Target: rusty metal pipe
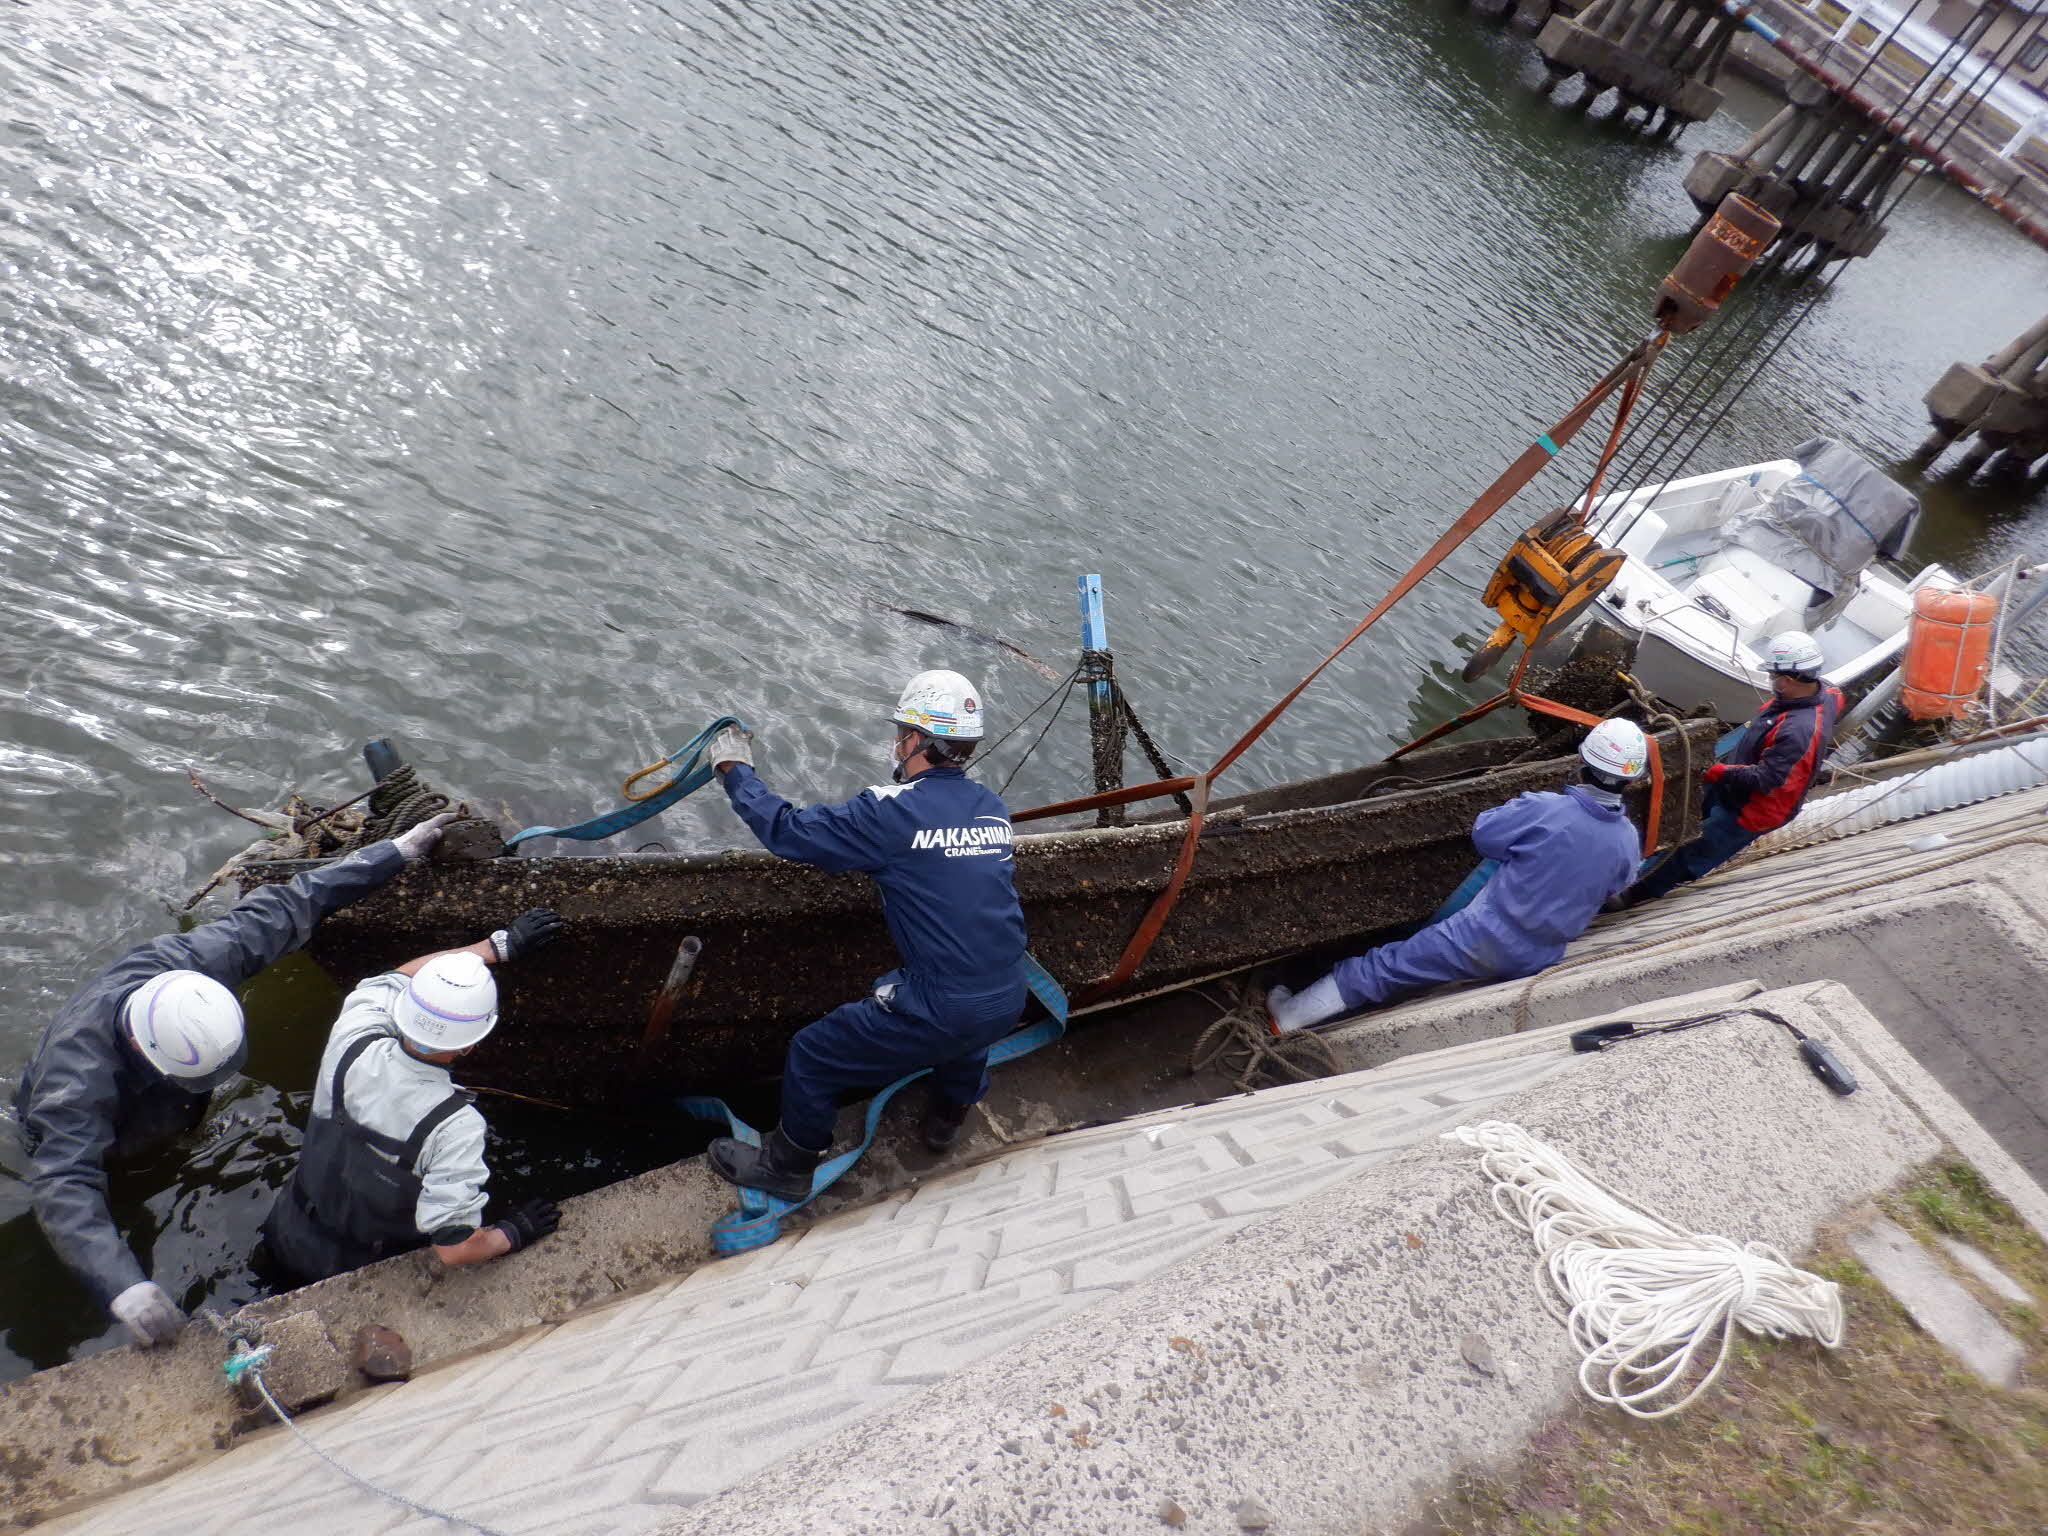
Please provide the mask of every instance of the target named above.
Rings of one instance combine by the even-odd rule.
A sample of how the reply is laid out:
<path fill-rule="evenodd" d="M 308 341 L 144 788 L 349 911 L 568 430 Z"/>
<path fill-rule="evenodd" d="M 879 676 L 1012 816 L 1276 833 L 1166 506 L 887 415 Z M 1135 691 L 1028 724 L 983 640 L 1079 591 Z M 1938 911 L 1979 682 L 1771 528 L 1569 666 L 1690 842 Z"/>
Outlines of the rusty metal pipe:
<path fill-rule="evenodd" d="M 1781 229 L 1780 220 L 1737 192 L 1727 195 L 1660 286 L 1654 312 L 1655 321 L 1673 334 L 1686 334 L 1711 317 Z"/>
<path fill-rule="evenodd" d="M 691 977 L 703 947 L 703 939 L 691 934 L 681 941 L 667 976 L 651 1004 L 643 1042 L 652 1045 L 669 1037 L 675 1009 Z"/>

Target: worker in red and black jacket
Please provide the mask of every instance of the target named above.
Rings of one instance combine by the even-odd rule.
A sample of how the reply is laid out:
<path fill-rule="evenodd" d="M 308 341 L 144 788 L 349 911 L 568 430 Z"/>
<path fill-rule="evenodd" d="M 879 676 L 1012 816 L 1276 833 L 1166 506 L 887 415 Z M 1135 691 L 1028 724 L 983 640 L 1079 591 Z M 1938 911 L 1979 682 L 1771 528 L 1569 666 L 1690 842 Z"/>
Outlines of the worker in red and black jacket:
<path fill-rule="evenodd" d="M 1774 696 L 1753 719 L 1727 758 L 1706 768 L 1702 831 L 1698 837 L 1678 848 L 1609 905 L 1615 909 L 1631 907 L 1664 895 L 1679 884 L 1698 879 L 1796 815 L 1820 771 L 1844 702 L 1841 691 L 1821 681 L 1822 653 L 1810 634 L 1789 630 L 1771 638 L 1767 663 Z"/>

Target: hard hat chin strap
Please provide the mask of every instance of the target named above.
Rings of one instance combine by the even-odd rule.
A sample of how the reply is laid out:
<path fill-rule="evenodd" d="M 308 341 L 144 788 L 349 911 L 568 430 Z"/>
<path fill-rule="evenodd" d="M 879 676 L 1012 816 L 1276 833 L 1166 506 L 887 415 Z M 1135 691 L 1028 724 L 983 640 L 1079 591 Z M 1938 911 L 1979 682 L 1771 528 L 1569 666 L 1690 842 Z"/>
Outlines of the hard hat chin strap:
<path fill-rule="evenodd" d="M 896 722 L 897 735 L 892 750 L 895 754 L 892 775 L 893 782 L 902 783 L 905 777 L 905 766 L 921 754 L 931 766 L 955 766 L 968 761 L 978 743 L 939 738 L 919 728 Z M 909 749 L 899 751 L 907 735 L 914 743 Z"/>
<path fill-rule="evenodd" d="M 1588 788 L 1598 793 L 1618 797 L 1634 782 L 1633 778 L 1612 774 L 1588 764 L 1581 764 L 1581 782 Z"/>

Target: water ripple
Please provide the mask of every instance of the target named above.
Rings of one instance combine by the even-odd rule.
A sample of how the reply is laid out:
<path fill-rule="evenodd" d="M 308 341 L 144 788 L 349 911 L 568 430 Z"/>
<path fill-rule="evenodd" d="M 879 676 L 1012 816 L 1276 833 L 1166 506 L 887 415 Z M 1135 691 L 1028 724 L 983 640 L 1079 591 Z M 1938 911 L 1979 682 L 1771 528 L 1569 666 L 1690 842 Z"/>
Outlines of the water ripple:
<path fill-rule="evenodd" d="M 1683 231 L 1687 156 L 1745 131 L 1727 118 L 1662 149 L 1550 110 L 1525 92 L 1526 47 L 1427 0 L 1244 0 L 1233 7 L 902 0 L 878 7 L 673 0 L 533 6 L 509 0 L 137 0 L 14 9 L 0 47 L 0 336 L 0 859 L 17 878 L 0 925 L 0 1071 L 22 1061 L 48 1008 L 120 942 L 151 932 L 242 838 L 183 784 L 188 763 L 232 800 L 353 792 L 357 743 L 392 733 L 432 775 L 527 820 L 566 820 L 610 805 L 618 778 L 729 708 L 758 722 L 767 776 L 801 797 L 843 793 L 878 773 L 877 709 L 907 671 L 944 661 L 979 674 L 998 723 L 1043 694 L 1036 674 L 879 611 L 875 599 L 961 616 L 1052 659 L 1073 653 L 1072 575 L 1104 572 L 1121 672 L 1160 738 L 1190 756 L 1231 739 L 1632 335 Z M 1907 215 L 1877 260 L 1834 293 L 1798 350 L 1717 434 L 1715 454 L 1762 458 L 1822 426 L 1894 454 L 1918 434 L 1918 393 L 1957 355 L 1987 352 L 2037 317 L 2041 255 L 1951 197 Z M 1471 592 L 1516 524 L 1584 467 L 1583 453 L 1400 610 L 1240 770 L 1250 784 L 1352 763 L 1457 706 L 1460 641 L 1486 626 Z M 186 1191 L 159 1192 L 162 1261 L 192 1275 L 223 1261 Z M 1955 498 L 1939 520 L 1945 555 L 2039 539 L 2039 500 L 1984 532 Z M 274 1087 L 303 1089 L 325 998 L 280 1009 Z M 1073 711 L 1012 792 L 1022 802 L 1082 787 Z M 664 819 L 670 847 L 738 842 L 721 806 L 693 806 Z M 219 1161 L 234 1179 L 272 1179 L 285 1141 L 252 1135 Z M 1908 275 L 1940 304 L 1890 302 Z M 15 1332 L 17 1355 L 70 1347 Z"/>

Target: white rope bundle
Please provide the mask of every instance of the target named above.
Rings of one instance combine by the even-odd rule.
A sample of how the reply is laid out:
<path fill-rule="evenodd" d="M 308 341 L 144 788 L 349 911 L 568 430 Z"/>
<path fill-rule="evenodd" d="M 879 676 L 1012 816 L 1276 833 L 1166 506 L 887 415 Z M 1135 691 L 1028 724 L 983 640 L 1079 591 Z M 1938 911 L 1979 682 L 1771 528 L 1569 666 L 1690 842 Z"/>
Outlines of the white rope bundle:
<path fill-rule="evenodd" d="M 1842 1342 L 1844 1318 L 1838 1286 L 1793 1266 L 1768 1244 L 1692 1233 L 1661 1217 L 1632 1207 L 1575 1166 L 1566 1156 L 1510 1122 L 1489 1122 L 1445 1135 L 1483 1151 L 1482 1168 L 1494 1181 L 1493 1200 L 1503 1215 L 1530 1230 L 1538 1251 L 1535 1278 L 1547 1306 L 1565 1322 L 1582 1357 L 1579 1380 L 1589 1397 L 1643 1419 L 1663 1418 L 1688 1406 L 1719 1377 L 1738 1324 L 1752 1334 L 1774 1337 L 1811 1336 L 1831 1350 Z M 1697 1382 L 1676 1397 L 1702 1353 L 1714 1349 L 1713 1364 Z"/>

